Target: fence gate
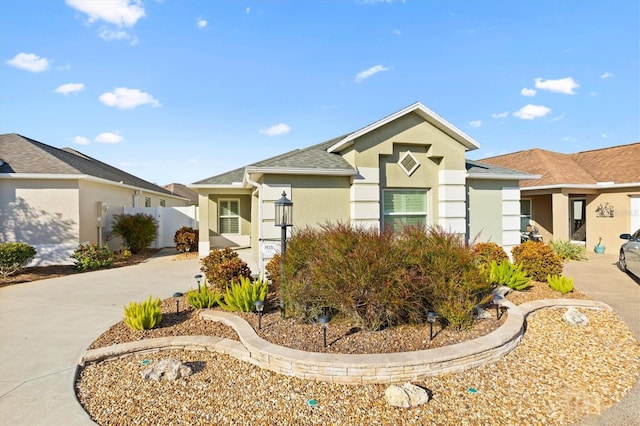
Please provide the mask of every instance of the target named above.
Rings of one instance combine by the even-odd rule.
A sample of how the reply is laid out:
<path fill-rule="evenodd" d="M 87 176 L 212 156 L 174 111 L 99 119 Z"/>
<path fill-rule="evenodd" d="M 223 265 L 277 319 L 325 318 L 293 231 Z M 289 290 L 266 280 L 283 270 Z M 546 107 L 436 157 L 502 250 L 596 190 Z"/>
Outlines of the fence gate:
<path fill-rule="evenodd" d="M 158 233 L 156 238 L 149 248 L 158 248 L 171 247 L 175 246 L 174 237 L 176 231 L 184 226 L 191 227 L 195 229 L 198 228 L 198 210 L 197 206 L 180 207 L 164 207 L 159 206 L 155 207 L 125 207 L 124 214 L 133 214 L 142 213 L 154 217 L 158 224 Z"/>

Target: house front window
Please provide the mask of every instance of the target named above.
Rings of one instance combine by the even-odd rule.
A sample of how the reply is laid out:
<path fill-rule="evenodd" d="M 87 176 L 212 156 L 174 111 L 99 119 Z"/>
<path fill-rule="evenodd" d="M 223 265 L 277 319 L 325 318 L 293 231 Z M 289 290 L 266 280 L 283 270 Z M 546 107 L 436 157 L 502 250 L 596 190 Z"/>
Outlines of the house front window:
<path fill-rule="evenodd" d="M 521 199 L 520 204 L 520 220 L 521 222 L 520 227 L 520 231 L 523 232 L 527 231 L 527 226 L 531 224 L 532 213 L 531 206 L 531 199 Z"/>
<path fill-rule="evenodd" d="M 164 199 L 162 199 L 159 201 L 159 205 L 162 207 L 165 207 L 166 205 L 166 203 Z"/>
<path fill-rule="evenodd" d="M 395 231 L 400 231 L 405 226 L 427 226 L 428 222 L 427 205 L 427 190 L 385 190 L 383 194 L 383 202 L 384 224 L 385 228 L 389 227 Z"/>
<path fill-rule="evenodd" d="M 219 230 L 220 234 L 240 234 L 240 221 L 239 200 L 219 200 Z"/>
<path fill-rule="evenodd" d="M 151 198 L 149 197 L 145 197 L 145 207 L 151 207 Z"/>

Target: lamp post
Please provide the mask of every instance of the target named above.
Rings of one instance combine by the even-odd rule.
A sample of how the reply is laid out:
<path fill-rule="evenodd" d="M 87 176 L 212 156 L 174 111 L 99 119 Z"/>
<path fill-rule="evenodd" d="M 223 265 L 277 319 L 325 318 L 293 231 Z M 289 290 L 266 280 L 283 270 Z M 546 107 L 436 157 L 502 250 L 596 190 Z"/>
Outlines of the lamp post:
<path fill-rule="evenodd" d="M 197 280 L 195 281 L 197 281 L 198 291 L 200 291 L 200 283 L 202 278 L 202 274 L 198 274 L 193 277 Z"/>
<path fill-rule="evenodd" d="M 183 295 L 183 293 L 179 292 L 177 292 L 173 294 L 173 296 L 176 302 L 176 314 L 178 317 L 179 313 L 179 303 L 180 299 Z"/>
<path fill-rule="evenodd" d="M 318 321 L 321 325 L 323 330 L 323 340 L 324 348 L 328 347 L 327 346 L 327 332 L 328 324 L 331 318 L 327 315 L 321 315 L 318 317 Z"/>
<path fill-rule="evenodd" d="M 254 302 L 254 303 L 256 310 L 258 313 L 258 328 L 260 331 L 261 327 L 261 319 L 264 308 L 264 303 L 262 300 L 258 300 Z"/>
<path fill-rule="evenodd" d="M 281 198 L 274 202 L 275 210 L 275 226 L 279 226 L 281 229 L 281 275 L 280 273 L 281 286 L 284 278 L 284 257 L 286 250 L 287 227 L 293 226 L 292 217 L 293 202 L 286 197 L 286 192 L 283 191 Z M 281 316 L 283 319 L 285 314 L 284 307 L 284 301 L 281 294 L 280 297 L 280 304 Z"/>
<path fill-rule="evenodd" d="M 433 326 L 438 317 L 437 313 L 432 311 L 431 311 L 427 313 L 427 319 L 429 323 L 430 327 L 430 340 L 434 339 L 433 338 Z"/>

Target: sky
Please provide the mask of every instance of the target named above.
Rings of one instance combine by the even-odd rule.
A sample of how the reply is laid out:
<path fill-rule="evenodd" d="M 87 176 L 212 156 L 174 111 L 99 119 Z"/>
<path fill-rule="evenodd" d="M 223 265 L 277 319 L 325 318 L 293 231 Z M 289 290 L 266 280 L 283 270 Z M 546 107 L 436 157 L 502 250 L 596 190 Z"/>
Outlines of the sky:
<path fill-rule="evenodd" d="M 567 153 L 640 142 L 640 2 L 635 0 L 447 0 L 255 0 L 1 0 L 0 5 L 0 133 L 17 133 L 58 148 L 69 147 L 156 184 L 190 183 L 295 149 L 307 147 L 357 130 L 419 101 L 481 144 L 481 148 L 466 154 L 472 160 L 534 148 Z"/>

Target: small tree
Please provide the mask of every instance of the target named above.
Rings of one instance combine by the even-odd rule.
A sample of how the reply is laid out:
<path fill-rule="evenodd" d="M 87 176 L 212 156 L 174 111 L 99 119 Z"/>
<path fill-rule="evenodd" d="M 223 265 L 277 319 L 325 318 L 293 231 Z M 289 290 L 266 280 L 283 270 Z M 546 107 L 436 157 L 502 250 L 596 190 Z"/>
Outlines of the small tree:
<path fill-rule="evenodd" d="M 158 225 L 156 221 L 152 216 L 141 213 L 131 215 L 124 214 L 115 216 L 113 221 L 111 234 L 121 237 L 124 241 L 125 245 L 129 248 L 132 253 L 138 253 L 145 250 L 155 239 L 158 229 Z"/>
<path fill-rule="evenodd" d="M 0 275 L 3 277 L 7 277 L 17 272 L 34 258 L 36 254 L 35 248 L 27 244 L 14 242 L 7 242 L 5 243 L 0 243 Z"/>

